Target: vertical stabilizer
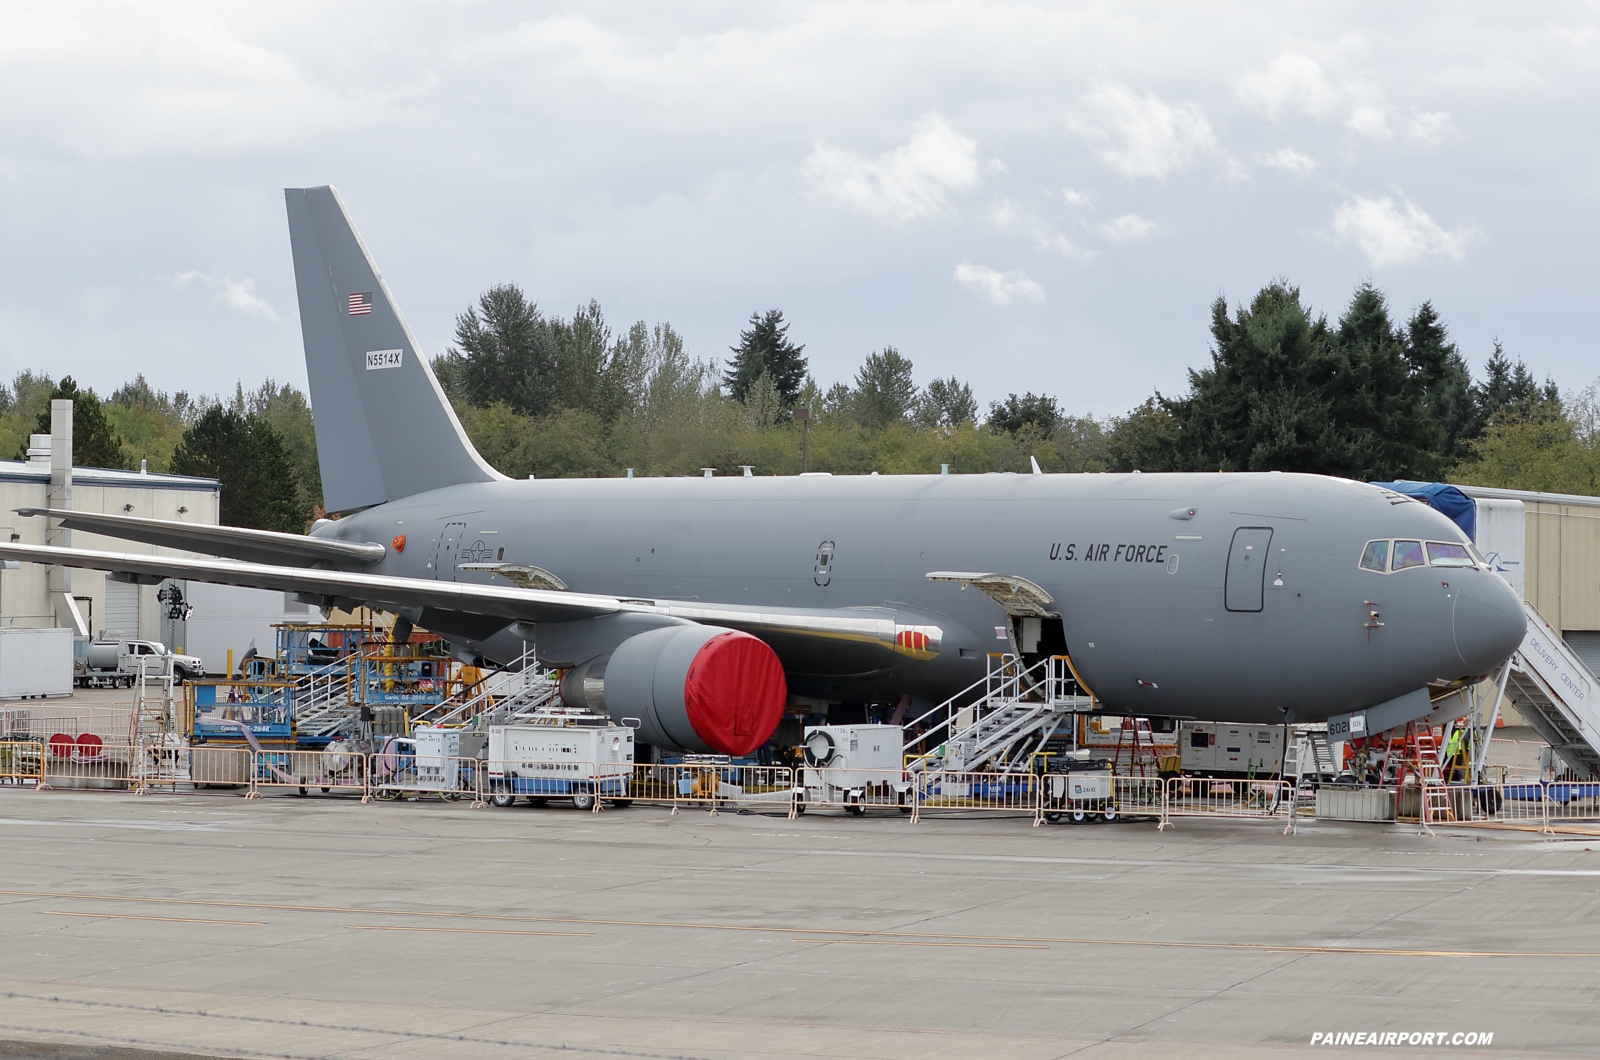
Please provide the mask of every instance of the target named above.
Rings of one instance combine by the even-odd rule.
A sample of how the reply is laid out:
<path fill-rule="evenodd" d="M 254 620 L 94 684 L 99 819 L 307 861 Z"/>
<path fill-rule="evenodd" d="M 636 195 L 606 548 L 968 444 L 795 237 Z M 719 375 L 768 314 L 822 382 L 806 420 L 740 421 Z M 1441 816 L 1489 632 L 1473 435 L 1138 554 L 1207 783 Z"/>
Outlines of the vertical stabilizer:
<path fill-rule="evenodd" d="M 455 484 L 501 479 L 471 445 L 334 188 L 328 186 L 286 190 L 287 209 L 325 506 L 328 511 L 348 511 Z"/>

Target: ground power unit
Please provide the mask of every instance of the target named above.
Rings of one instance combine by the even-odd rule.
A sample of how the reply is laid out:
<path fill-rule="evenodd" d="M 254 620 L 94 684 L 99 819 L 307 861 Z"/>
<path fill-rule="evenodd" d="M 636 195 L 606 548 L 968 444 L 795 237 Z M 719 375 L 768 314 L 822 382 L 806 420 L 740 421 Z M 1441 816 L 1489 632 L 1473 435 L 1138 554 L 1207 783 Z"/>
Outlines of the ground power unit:
<path fill-rule="evenodd" d="M 1278 774 L 1284 759 L 1284 725 L 1257 725 L 1185 721 L 1181 723 L 1178 742 L 1181 768 L 1185 775 L 1230 778 L 1271 778 Z"/>
<path fill-rule="evenodd" d="M 825 725 L 806 727 L 802 744 L 804 761 L 803 782 L 806 803 L 821 805 L 844 805 L 849 812 L 860 816 L 871 805 L 895 806 L 909 813 L 911 808 L 911 785 L 903 776 L 903 729 L 894 725 Z"/>
<path fill-rule="evenodd" d="M 561 716 L 559 723 L 494 726 L 489 727 L 485 781 L 492 805 L 509 807 L 518 796 L 537 806 L 552 798 L 571 798 L 578 809 L 591 809 L 597 796 L 621 805 L 626 802 L 634 764 L 634 732 L 630 727 L 605 724 L 573 724 L 570 716 Z"/>

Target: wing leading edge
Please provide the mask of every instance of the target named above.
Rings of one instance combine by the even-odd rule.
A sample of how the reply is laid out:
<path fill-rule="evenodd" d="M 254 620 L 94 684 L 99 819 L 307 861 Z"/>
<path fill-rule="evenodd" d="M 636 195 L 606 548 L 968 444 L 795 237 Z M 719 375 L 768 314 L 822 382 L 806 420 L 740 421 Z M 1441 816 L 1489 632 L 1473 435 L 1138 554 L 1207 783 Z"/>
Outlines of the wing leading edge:
<path fill-rule="evenodd" d="M 0 542 L 0 558 L 104 571 L 152 584 L 167 577 L 289 592 L 321 598 L 326 604 L 365 605 L 388 611 L 432 609 L 492 617 L 508 624 L 515 622 L 568 622 L 625 612 L 739 629 L 769 640 L 782 659 L 788 646 L 829 642 L 873 647 L 915 659 L 932 659 L 941 652 L 944 630 L 930 617 L 893 608 L 852 608 L 836 609 L 764 608 L 727 604 L 662 601 L 555 590 L 441 581 L 226 560 L 178 558 Z"/>
<path fill-rule="evenodd" d="M 199 552 L 252 562 L 297 561 L 305 563 L 332 563 L 340 566 L 365 565 L 383 560 L 387 548 L 378 542 L 349 542 L 298 534 L 83 511 L 28 507 L 14 510 L 23 517 L 46 516 L 57 519 L 63 527 L 164 547 Z"/>

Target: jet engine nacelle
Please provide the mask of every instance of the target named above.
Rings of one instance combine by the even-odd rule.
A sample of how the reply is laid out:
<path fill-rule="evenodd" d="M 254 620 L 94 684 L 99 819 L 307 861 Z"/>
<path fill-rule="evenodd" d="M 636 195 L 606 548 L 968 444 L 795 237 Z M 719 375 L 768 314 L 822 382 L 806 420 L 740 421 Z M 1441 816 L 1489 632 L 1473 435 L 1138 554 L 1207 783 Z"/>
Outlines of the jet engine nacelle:
<path fill-rule="evenodd" d="M 782 714 L 788 691 L 782 666 L 774 652 L 761 639 L 740 631 L 708 625 L 681 625 L 653 629 L 627 638 L 612 651 L 568 670 L 559 687 L 564 702 L 609 715 L 614 722 L 636 728 L 638 741 L 670 750 L 738 755 L 754 751 L 770 737 Z"/>

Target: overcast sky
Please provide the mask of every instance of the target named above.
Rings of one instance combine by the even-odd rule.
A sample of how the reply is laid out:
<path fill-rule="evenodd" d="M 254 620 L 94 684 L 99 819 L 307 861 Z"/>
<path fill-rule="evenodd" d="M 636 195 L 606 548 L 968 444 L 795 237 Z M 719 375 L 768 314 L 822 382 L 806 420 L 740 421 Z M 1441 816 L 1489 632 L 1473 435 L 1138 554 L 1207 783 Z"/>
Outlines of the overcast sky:
<path fill-rule="evenodd" d="M 267 378 L 305 382 L 281 188 L 337 185 L 427 355 L 449 344 L 455 317 L 489 284 L 515 281 L 549 312 L 597 299 L 613 323 L 671 321 L 697 356 L 721 358 L 752 311 L 781 307 L 821 384 L 849 378 L 867 353 L 891 343 L 915 362 L 919 382 L 954 373 L 985 401 L 1023 390 L 1052 392 L 1071 410 L 1121 414 L 1155 389 L 1182 391 L 1186 368 L 1206 362 L 1210 301 L 1246 299 L 1271 278 L 1287 277 L 1332 316 L 1364 278 L 1383 288 L 1399 316 L 1431 298 L 1475 368 L 1498 337 L 1537 372 L 1575 389 L 1600 376 L 1595 324 L 1600 5 L 1325 4 L 603 4 L 86 4 L 0 2 L 0 372 L 70 373 L 104 393 L 141 370 L 162 389 L 216 392 Z"/>

